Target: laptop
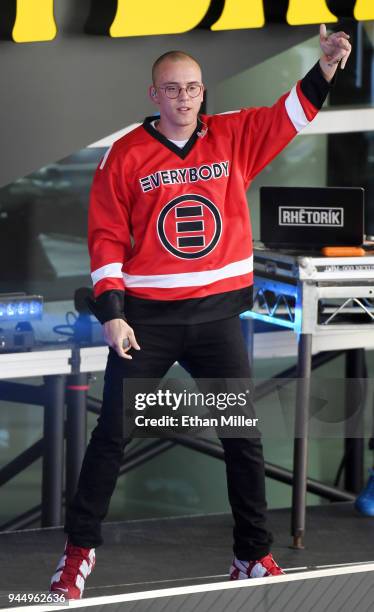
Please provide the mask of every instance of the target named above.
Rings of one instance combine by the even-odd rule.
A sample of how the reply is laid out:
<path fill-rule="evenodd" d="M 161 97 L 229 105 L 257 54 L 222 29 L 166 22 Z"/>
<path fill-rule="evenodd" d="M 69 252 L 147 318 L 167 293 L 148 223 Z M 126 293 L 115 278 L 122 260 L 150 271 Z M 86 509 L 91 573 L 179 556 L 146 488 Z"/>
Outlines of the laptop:
<path fill-rule="evenodd" d="M 362 245 L 364 240 L 364 189 L 356 187 L 272 187 L 260 187 L 260 239 L 268 248 L 299 249 L 319 249 L 325 246 L 355 246 Z"/>

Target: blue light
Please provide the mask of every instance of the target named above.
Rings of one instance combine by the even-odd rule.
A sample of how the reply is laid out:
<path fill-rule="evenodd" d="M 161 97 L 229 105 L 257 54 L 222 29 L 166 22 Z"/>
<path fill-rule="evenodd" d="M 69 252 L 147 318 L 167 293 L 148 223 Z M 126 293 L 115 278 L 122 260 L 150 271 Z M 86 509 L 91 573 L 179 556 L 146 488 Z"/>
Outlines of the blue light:
<path fill-rule="evenodd" d="M 30 319 L 42 318 L 43 312 L 43 300 L 42 296 L 35 295 L 27 296 L 26 294 L 14 295 L 1 294 L 0 297 L 0 321 L 27 321 Z"/>
<path fill-rule="evenodd" d="M 20 316 L 28 315 L 29 311 L 29 304 L 26 302 L 21 302 L 18 304 L 17 313 Z"/>
<path fill-rule="evenodd" d="M 34 301 L 30 302 L 30 315 L 39 315 L 42 311 L 42 304 L 38 302 Z"/>
<path fill-rule="evenodd" d="M 11 303 L 8 304 L 6 308 L 6 312 L 7 316 L 12 318 L 15 316 L 16 312 L 15 310 L 16 304 L 15 304 L 11 302 Z"/>
<path fill-rule="evenodd" d="M 295 331 L 296 331 L 295 327 L 295 323 L 286 319 L 283 319 L 279 317 L 267 315 L 266 314 L 258 313 L 254 311 L 247 311 L 241 314 L 241 318 L 250 318 L 255 319 L 269 323 L 279 326 L 286 327 Z"/>

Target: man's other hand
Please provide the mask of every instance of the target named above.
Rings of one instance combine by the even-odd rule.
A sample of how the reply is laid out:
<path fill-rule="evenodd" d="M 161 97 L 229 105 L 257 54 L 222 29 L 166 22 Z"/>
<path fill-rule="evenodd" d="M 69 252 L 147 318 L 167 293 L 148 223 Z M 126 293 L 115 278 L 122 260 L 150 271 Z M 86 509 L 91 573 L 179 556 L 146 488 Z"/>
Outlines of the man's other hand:
<path fill-rule="evenodd" d="M 136 350 L 140 350 L 140 347 L 137 342 L 133 329 L 122 319 L 113 319 L 103 324 L 104 338 L 108 345 L 114 349 L 120 357 L 127 359 L 132 359 L 132 356 L 127 353 L 131 348 L 135 348 Z"/>

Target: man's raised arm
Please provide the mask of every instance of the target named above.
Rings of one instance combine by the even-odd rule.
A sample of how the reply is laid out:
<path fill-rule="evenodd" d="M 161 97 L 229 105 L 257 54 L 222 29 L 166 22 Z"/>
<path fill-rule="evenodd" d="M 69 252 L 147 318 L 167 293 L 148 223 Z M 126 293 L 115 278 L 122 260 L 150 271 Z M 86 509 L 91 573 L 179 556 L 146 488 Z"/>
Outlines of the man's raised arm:
<path fill-rule="evenodd" d="M 334 76 L 340 62 L 343 69 L 351 51 L 351 45 L 348 40 L 349 36 L 343 32 L 327 35 L 326 26 L 322 24 L 320 28 L 320 46 L 323 54 L 320 59 L 303 78 L 298 81 L 293 88 L 278 99 L 276 103 L 269 107 L 260 107 L 244 109 L 239 113 L 232 115 L 233 127 L 237 134 L 236 139 L 239 143 L 239 162 L 243 176 L 248 187 L 254 177 L 280 153 L 290 141 L 312 121 L 322 107 L 325 100 L 331 88 L 334 84 Z"/>

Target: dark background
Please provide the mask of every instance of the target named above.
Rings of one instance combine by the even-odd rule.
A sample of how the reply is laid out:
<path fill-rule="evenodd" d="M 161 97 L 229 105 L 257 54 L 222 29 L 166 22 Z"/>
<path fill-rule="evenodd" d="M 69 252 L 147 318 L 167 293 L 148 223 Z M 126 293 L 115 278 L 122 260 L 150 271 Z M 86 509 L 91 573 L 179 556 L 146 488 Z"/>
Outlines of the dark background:
<path fill-rule="evenodd" d="M 184 34 L 111 39 L 110 37 L 84 34 L 84 27 L 90 8 L 90 0 L 55 0 L 55 14 L 58 30 L 56 39 L 50 42 L 22 43 L 0 40 L 0 69 L 2 76 L 0 92 L 1 156 L 0 175 L 0 186 L 26 175 L 46 164 L 60 159 L 135 121 L 140 121 L 152 108 L 147 99 L 146 89 L 150 81 L 150 69 L 154 59 L 166 51 L 175 48 L 184 50 L 196 56 L 203 66 L 205 84 L 212 89 L 217 82 L 254 65 L 318 33 L 318 26 L 292 27 L 281 24 L 271 24 L 259 29 L 219 32 L 197 29 Z"/>

